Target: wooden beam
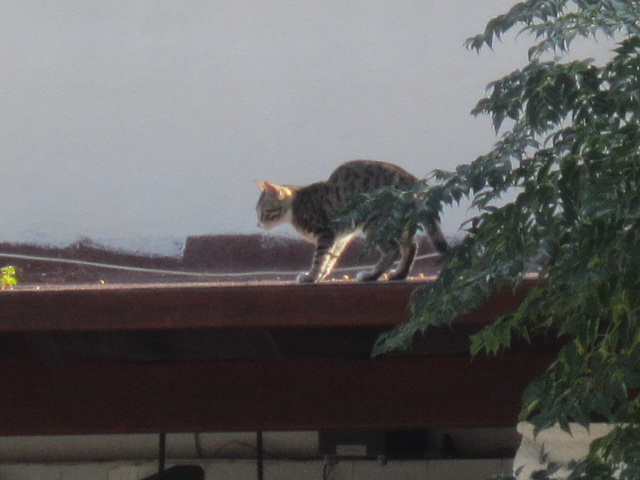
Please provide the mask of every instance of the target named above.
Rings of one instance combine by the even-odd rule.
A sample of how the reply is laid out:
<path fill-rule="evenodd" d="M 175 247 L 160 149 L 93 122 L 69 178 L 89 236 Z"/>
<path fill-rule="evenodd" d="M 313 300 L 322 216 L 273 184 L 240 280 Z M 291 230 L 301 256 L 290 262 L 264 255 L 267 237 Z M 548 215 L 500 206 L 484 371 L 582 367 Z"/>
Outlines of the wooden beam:
<path fill-rule="evenodd" d="M 36 364 L 0 364 L 0 383 L 6 387 L 0 398 L 0 435 L 27 435 L 161 432 L 304 430 L 371 427 L 384 429 L 446 427 L 495 427 L 516 425 L 522 391 L 534 376 L 542 372 L 551 360 L 550 356 L 521 354 L 505 357 L 429 357 L 411 357 L 370 360 L 308 359 L 280 362 L 224 361 L 141 364 L 81 364 L 53 367 Z"/>
<path fill-rule="evenodd" d="M 6 387 L 0 397 L 0 435 L 286 430 L 361 428 L 497 427 L 515 425 L 523 389 L 553 358 L 546 353 L 529 349 L 498 358 L 469 358 L 464 334 L 493 322 L 497 316 L 515 309 L 527 290 L 540 285 L 533 280 L 514 292 L 508 288 L 496 293 L 483 307 L 454 321 L 453 329 L 433 330 L 413 356 L 368 359 L 370 346 L 377 333 L 407 320 L 409 299 L 416 288 L 429 288 L 430 282 L 327 283 L 318 285 L 276 284 L 225 285 L 199 284 L 91 287 L 65 286 L 43 290 L 21 289 L 0 292 L 0 345 L 8 346 L 0 356 L 0 383 Z M 140 363 L 150 346 L 159 348 L 151 357 L 155 362 Z"/>
<path fill-rule="evenodd" d="M 309 327 L 397 325 L 407 319 L 409 298 L 417 288 L 429 288 L 431 282 L 338 282 L 315 285 L 281 284 L 221 285 L 172 285 L 64 287 L 39 290 L 29 289 L 0 292 L 0 332 L 57 331 L 96 331 L 150 329 L 221 328 Z M 498 315 L 514 310 L 527 290 L 536 286 L 537 282 L 528 282 L 515 292 L 505 289 L 495 294 L 487 304 L 471 314 L 458 319 L 458 323 L 478 327 L 492 322 Z"/>

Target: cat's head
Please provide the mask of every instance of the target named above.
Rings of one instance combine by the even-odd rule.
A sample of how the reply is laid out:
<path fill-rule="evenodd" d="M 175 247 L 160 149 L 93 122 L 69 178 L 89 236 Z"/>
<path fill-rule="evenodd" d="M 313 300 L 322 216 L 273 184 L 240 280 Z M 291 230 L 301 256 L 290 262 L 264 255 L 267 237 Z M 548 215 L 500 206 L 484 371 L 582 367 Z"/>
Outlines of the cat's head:
<path fill-rule="evenodd" d="M 287 186 L 276 185 L 268 182 L 263 182 L 255 181 L 262 192 L 257 202 L 256 209 L 259 227 L 268 230 L 280 224 L 291 221 L 291 203 L 295 190 Z"/>

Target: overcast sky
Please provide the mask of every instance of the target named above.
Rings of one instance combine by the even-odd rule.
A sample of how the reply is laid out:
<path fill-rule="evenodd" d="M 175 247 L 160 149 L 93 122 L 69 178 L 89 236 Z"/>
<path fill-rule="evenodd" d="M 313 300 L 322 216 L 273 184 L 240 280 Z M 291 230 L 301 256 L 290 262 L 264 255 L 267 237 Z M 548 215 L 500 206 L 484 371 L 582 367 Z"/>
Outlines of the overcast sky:
<path fill-rule="evenodd" d="M 367 0 L 277 0 L 266 2 L 258 0 L 61 0 L 53 3 L 31 0 L 0 0 L 0 104 L 1 188 L 0 241 L 71 242 L 81 237 L 153 251 L 189 235 L 257 232 L 254 207 L 257 193 L 253 178 L 297 185 L 325 179 L 338 164 L 353 158 L 371 158 L 397 163 L 421 177 L 435 168 L 451 169 L 487 151 L 496 140 L 488 119 L 468 115 L 487 83 L 526 63 L 526 39 L 510 40 L 478 56 L 462 48 L 465 38 L 483 30 L 487 20 L 514 4 L 511 0 Z M 465 209 L 449 212 L 443 222 L 446 232 L 456 232 Z"/>

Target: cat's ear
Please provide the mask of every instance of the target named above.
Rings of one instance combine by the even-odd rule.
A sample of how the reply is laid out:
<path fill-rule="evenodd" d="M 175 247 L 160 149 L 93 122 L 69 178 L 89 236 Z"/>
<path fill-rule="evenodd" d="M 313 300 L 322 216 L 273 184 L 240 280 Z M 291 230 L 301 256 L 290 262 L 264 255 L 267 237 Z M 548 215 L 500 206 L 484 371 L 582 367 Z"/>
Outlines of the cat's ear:
<path fill-rule="evenodd" d="M 281 200 L 292 196 L 293 193 L 292 190 L 286 187 L 277 185 L 268 182 L 264 182 L 254 181 L 259 187 L 262 191 L 266 191 L 272 194 Z"/>

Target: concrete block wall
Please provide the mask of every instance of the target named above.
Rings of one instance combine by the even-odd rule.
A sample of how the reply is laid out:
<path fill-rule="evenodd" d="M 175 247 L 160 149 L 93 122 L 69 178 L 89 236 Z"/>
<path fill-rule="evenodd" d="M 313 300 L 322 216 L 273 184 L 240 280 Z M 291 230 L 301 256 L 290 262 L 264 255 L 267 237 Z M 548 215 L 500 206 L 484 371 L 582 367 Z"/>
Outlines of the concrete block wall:
<path fill-rule="evenodd" d="M 346 480 L 486 480 L 493 475 L 512 472 L 512 459 L 496 460 L 443 460 L 390 462 L 384 465 L 374 461 L 342 461 L 329 467 L 325 478 L 325 463 L 321 461 L 266 461 L 264 468 L 264 480 Z M 0 464 L 0 480 L 140 480 L 157 472 L 157 464 L 153 462 L 92 462 L 94 463 L 58 464 Z M 166 463 L 168 468 L 173 464 L 197 464 L 205 468 L 205 480 L 244 480 L 256 478 L 256 462 L 246 460 L 195 461 L 174 461 Z"/>

